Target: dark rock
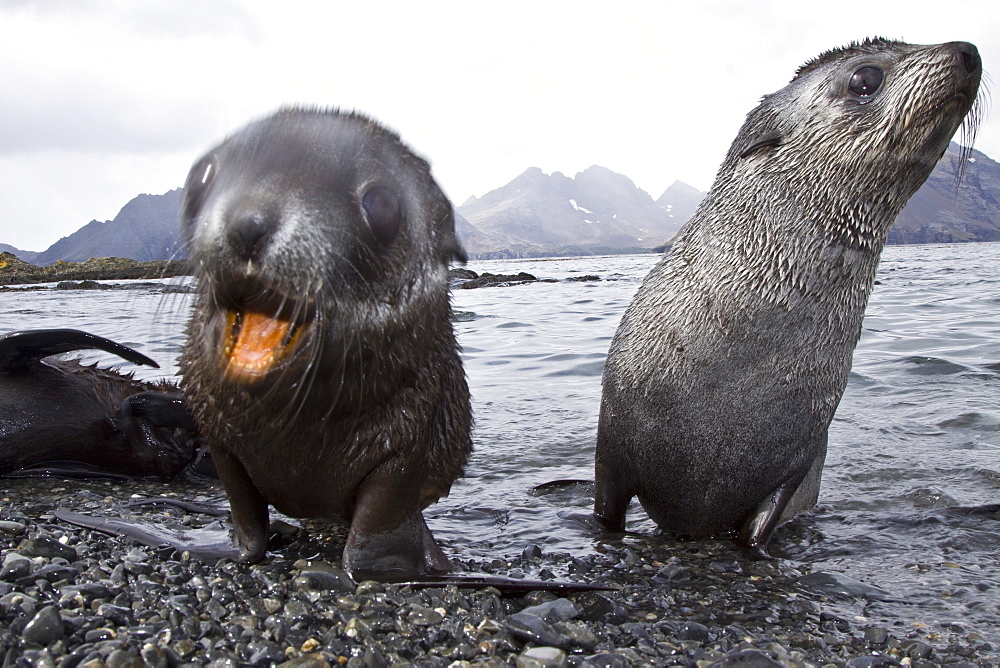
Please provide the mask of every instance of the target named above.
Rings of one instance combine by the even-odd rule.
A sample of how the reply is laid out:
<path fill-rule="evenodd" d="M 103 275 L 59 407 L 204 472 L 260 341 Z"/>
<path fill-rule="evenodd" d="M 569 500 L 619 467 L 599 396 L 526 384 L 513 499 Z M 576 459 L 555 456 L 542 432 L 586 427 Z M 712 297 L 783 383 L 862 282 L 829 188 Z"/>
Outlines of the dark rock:
<path fill-rule="evenodd" d="M 277 643 L 263 641 L 265 642 L 252 641 L 247 644 L 247 649 L 251 654 L 249 662 L 253 665 L 267 665 L 273 663 L 281 663 L 285 658 L 284 654 L 281 648 Z"/>
<path fill-rule="evenodd" d="M 115 605 L 108 603 L 99 605 L 96 611 L 98 615 L 119 626 L 127 626 L 131 622 L 132 616 L 132 609 L 127 607 Z"/>
<path fill-rule="evenodd" d="M 833 629 L 842 633 L 847 633 L 850 629 L 850 623 L 846 620 L 834 614 L 823 612 L 820 616 L 820 620 L 824 628 L 829 629 Z"/>
<path fill-rule="evenodd" d="M 0 580 L 14 582 L 26 577 L 30 574 L 34 563 L 27 557 L 15 552 L 10 552 L 5 555 L 3 565 L 0 569 Z"/>
<path fill-rule="evenodd" d="M 590 593 L 582 595 L 577 598 L 580 619 L 593 622 L 602 622 L 610 624 L 619 624 L 628 620 L 628 613 L 621 605 L 601 593 Z"/>
<path fill-rule="evenodd" d="M 25 531 L 26 525 L 21 522 L 5 520 L 0 520 L 0 534 L 16 535 Z"/>
<path fill-rule="evenodd" d="M 869 627 L 864 630 L 865 640 L 871 644 L 876 645 L 881 645 L 885 644 L 889 636 L 887 629 L 876 627 Z"/>
<path fill-rule="evenodd" d="M 929 658 L 933 652 L 933 648 L 928 644 L 921 641 L 916 641 L 905 645 L 904 645 L 903 649 L 907 656 L 914 660 Z"/>
<path fill-rule="evenodd" d="M 691 640 L 703 643 L 709 641 L 709 631 L 707 627 L 702 624 L 695 622 L 686 622 L 677 632 L 676 637 L 680 640 Z"/>
<path fill-rule="evenodd" d="M 559 632 L 550 624 L 538 616 L 528 613 L 521 612 L 508 617 L 504 624 L 513 637 L 524 642 L 532 642 L 537 644 L 563 648 L 567 648 L 573 644 L 570 638 Z"/>
<path fill-rule="evenodd" d="M 74 548 L 64 545 L 53 539 L 46 537 L 40 537 L 38 538 L 28 539 L 21 544 L 18 551 L 23 555 L 32 557 L 61 558 L 73 563 L 77 558 L 77 553 Z"/>
<path fill-rule="evenodd" d="M 535 615 L 549 621 L 564 621 L 573 619 L 579 614 L 579 610 L 575 604 L 567 599 L 563 598 L 559 598 L 554 600 L 549 601 L 525 608 L 522 612 Z"/>
<path fill-rule="evenodd" d="M 430 608 L 422 607 L 415 607 L 407 616 L 407 621 L 416 626 L 433 626 L 441 623 L 444 617 L 439 611 Z"/>
<path fill-rule="evenodd" d="M 891 666 L 898 666 L 902 665 L 899 661 L 891 657 L 875 655 L 855 657 L 847 661 L 844 665 L 845 668 L 885 668 Z"/>
<path fill-rule="evenodd" d="M 42 578 L 52 583 L 63 581 L 73 581 L 79 574 L 77 570 L 70 567 L 57 564 L 50 564 L 37 569 L 32 575 L 33 577 Z"/>
<path fill-rule="evenodd" d="M 471 289 L 483 287 L 505 286 L 516 285 L 538 281 L 536 276 L 523 272 L 511 275 L 497 275 L 485 272 L 474 279 L 469 280 L 461 284 L 460 288 L 467 289 Z"/>
<path fill-rule="evenodd" d="M 327 570 L 304 570 L 295 580 L 295 586 L 301 590 L 308 590 L 329 591 L 345 593 L 353 593 L 357 586 L 346 572 L 340 571 L 338 572 Z"/>
<path fill-rule="evenodd" d="M 522 652 L 516 659 L 516 666 L 519 668 L 562 668 L 568 665 L 567 654 L 561 649 L 553 647 L 533 647 Z"/>
<path fill-rule="evenodd" d="M 728 654 L 725 658 L 710 664 L 710 668 L 720 668 L 732 666 L 742 668 L 766 668 L 781 667 L 783 664 L 777 661 L 768 653 L 754 649 L 745 649 Z"/>
<path fill-rule="evenodd" d="M 541 547 L 536 544 L 527 545 L 522 552 L 522 558 L 528 560 L 541 560 L 543 553 Z"/>
<path fill-rule="evenodd" d="M 60 281 L 56 286 L 56 290 L 93 290 L 110 289 L 110 286 L 103 285 L 94 280 L 86 280 L 78 282 L 68 281 Z"/>
<path fill-rule="evenodd" d="M 56 606 L 46 606 L 39 610 L 25 627 L 22 635 L 25 641 L 42 645 L 46 645 L 60 639 L 64 636 L 64 626 Z"/>
<path fill-rule="evenodd" d="M 190 275 L 190 265 L 184 260 L 171 260 L 139 261 L 118 257 L 94 257 L 81 261 L 67 262 L 59 261 L 50 266 L 37 266 L 18 261 L 14 264 L 5 257 L 16 258 L 8 253 L 2 253 L 0 257 L 0 285 L 12 285 L 30 283 L 57 283 L 56 288 L 66 290 L 93 289 L 131 289 L 137 285 L 111 286 L 95 282 L 104 280 L 156 279 Z"/>
<path fill-rule="evenodd" d="M 653 577 L 654 581 L 663 583 L 671 581 L 682 581 L 690 578 L 690 570 L 676 563 L 670 563 L 659 570 Z"/>
<path fill-rule="evenodd" d="M 143 661 L 141 657 L 126 650 L 122 649 L 117 649 L 111 652 L 104 664 L 104 668 L 143 668 Z"/>
<path fill-rule="evenodd" d="M 478 278 L 479 276 L 476 272 L 465 268 L 453 268 L 449 270 L 448 274 L 449 280 L 454 279 L 469 280 Z"/>
<path fill-rule="evenodd" d="M 631 663 L 628 659 L 621 655 L 608 652 L 591 655 L 586 657 L 583 665 L 589 668 L 629 668 Z"/>
<path fill-rule="evenodd" d="M 835 596 L 861 598 L 880 601 L 890 601 L 894 599 L 886 590 L 859 582 L 840 573 L 826 572 L 821 571 L 802 576 L 799 580 L 800 584 L 818 593 Z"/>

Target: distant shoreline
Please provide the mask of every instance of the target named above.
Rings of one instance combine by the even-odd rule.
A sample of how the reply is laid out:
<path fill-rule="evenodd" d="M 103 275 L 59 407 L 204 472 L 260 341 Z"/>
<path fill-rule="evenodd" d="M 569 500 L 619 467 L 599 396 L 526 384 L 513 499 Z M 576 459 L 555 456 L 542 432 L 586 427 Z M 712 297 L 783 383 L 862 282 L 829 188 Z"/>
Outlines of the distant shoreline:
<path fill-rule="evenodd" d="M 11 253 L 0 253 L 0 285 L 18 285 L 64 281 L 151 279 L 167 278 L 191 275 L 190 263 L 186 260 L 149 261 L 143 262 L 117 257 L 92 258 L 82 262 L 58 262 L 50 266 L 41 267 L 24 262 Z"/>

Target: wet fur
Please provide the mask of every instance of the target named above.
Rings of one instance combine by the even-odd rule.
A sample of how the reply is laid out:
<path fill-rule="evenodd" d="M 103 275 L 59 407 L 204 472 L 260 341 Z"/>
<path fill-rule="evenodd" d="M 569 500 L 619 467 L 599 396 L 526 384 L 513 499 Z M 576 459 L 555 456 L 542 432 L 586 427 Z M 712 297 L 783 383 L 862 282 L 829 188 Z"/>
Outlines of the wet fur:
<path fill-rule="evenodd" d="M 420 509 L 447 494 L 471 450 L 469 394 L 451 322 L 447 277 L 448 262 L 465 258 L 455 236 L 452 207 L 430 175 L 427 163 L 414 155 L 392 133 L 359 114 L 289 108 L 245 128 L 212 151 L 191 169 L 181 219 L 199 280 L 198 295 L 181 364 L 184 390 L 217 460 L 234 473 L 222 476 L 233 507 L 235 535 L 245 561 L 261 559 L 268 503 L 290 516 L 341 519 L 352 524 L 344 565 L 360 571 L 421 573 L 448 568 L 420 516 Z M 227 304 L 256 302 L 260 308 L 311 322 L 295 352 L 259 383 L 232 382 L 221 374 L 219 348 Z M 382 184 L 396 194 L 405 215 L 395 237 L 365 224 L 359 200 L 371 184 Z M 233 222 L 246 209 L 255 211 L 269 232 L 249 256 L 232 241 Z M 398 532 L 399 536 L 382 542 L 374 534 Z"/>
<path fill-rule="evenodd" d="M 966 73 L 954 45 L 914 46 L 878 39 L 829 52 L 804 65 L 786 87 L 767 97 L 749 115 L 721 166 L 712 189 L 675 240 L 671 251 L 647 276 L 623 318 L 610 349 L 604 374 L 597 446 L 595 515 L 607 529 L 623 530 L 627 503 L 636 495 L 656 524 L 676 535 L 701 536 L 741 530 L 740 542 L 763 551 L 776 523 L 816 503 L 827 446 L 827 430 L 844 389 L 881 252 L 895 216 L 930 173 L 975 99 L 980 72 Z M 877 94 L 863 100 L 846 88 L 852 74 L 865 64 L 883 68 L 886 78 Z"/>

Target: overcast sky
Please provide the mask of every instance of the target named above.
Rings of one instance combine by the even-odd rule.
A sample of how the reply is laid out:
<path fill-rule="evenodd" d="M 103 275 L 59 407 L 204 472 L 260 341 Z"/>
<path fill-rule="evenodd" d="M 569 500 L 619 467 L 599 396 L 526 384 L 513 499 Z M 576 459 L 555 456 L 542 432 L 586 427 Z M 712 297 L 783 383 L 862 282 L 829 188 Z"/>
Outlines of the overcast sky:
<path fill-rule="evenodd" d="M 745 115 L 763 95 L 784 86 L 801 63 L 831 47 L 878 35 L 924 44 L 966 39 L 978 45 L 988 74 L 1000 72 L 1000 1 L 880 2 L 874 0 L 714 2 L 705 0 L 674 2 L 505 0 L 448 2 L 167 0 L 1 0 L 0 17 L 0 241 L 28 250 L 42 250 L 93 219 L 107 220 L 139 192 L 159 194 L 182 185 L 189 167 L 205 150 L 248 121 L 290 103 L 360 109 L 396 129 L 414 150 L 430 160 L 438 181 L 456 204 L 502 185 L 531 166 L 572 175 L 595 163 L 626 175 L 655 198 L 676 179 L 706 191 Z M 975 147 L 1000 160 L 1000 118 L 995 114 L 983 124 Z"/>

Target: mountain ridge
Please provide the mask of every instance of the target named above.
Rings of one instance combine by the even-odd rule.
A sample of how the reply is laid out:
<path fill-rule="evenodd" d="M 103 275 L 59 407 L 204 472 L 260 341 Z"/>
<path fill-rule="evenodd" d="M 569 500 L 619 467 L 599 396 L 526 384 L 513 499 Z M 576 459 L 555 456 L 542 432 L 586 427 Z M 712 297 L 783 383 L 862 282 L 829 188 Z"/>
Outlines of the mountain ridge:
<path fill-rule="evenodd" d="M 547 174 L 537 167 L 530 167 L 506 184 L 455 206 L 457 234 L 471 259 L 486 259 L 650 252 L 666 244 L 694 214 L 705 193 L 677 180 L 655 199 L 626 176 L 595 164 L 570 178 L 558 171 Z M 911 199 L 888 234 L 888 244 L 1000 241 L 1000 164 L 975 149 L 963 155 L 961 147 L 953 142 L 922 188 Z M 24 251 L 0 243 L 0 251 L 11 252 L 20 259 L 41 266 L 61 261 L 77 262 L 97 257 L 118 257 L 141 261 L 185 259 L 178 221 L 183 189 L 177 188 L 161 195 L 141 194 L 127 202 L 112 221 L 92 221 L 41 252 Z"/>

